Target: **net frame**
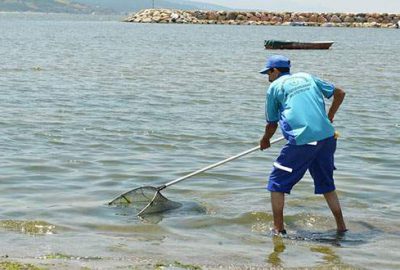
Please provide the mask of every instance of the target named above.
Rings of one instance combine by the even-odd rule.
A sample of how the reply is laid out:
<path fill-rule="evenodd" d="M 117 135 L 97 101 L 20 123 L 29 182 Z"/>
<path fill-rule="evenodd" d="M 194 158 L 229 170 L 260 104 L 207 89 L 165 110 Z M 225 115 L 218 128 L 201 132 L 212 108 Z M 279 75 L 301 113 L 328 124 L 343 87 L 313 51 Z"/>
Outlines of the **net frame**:
<path fill-rule="evenodd" d="M 177 202 L 172 201 L 163 196 L 160 191 L 163 187 L 143 186 L 134 189 L 122 194 L 116 198 L 109 202 L 109 205 L 120 206 L 130 206 L 139 211 L 136 215 L 140 216 L 157 213 L 163 212 L 177 208 L 181 206 L 181 204 Z"/>
<path fill-rule="evenodd" d="M 127 195 L 132 195 L 141 191 L 143 198 L 148 199 L 140 202 L 148 203 L 141 209 L 137 215 L 140 216 L 140 215 L 149 214 L 160 212 L 177 208 L 181 206 L 181 204 L 176 202 L 171 201 L 161 194 L 160 191 L 170 186 L 180 182 L 186 179 L 211 169 L 217 167 L 251 153 L 255 151 L 260 150 L 260 146 L 257 146 L 250 149 L 205 167 L 176 179 L 165 184 L 159 187 L 147 186 L 140 187 L 129 191 L 119 196 L 115 199 L 110 202 L 109 205 L 126 204 L 124 205 L 130 204 L 135 200 L 129 200 Z M 148 201 L 149 196 L 144 196 L 143 190 L 154 192 L 152 199 Z M 271 145 L 278 142 L 284 140 L 284 137 L 281 137 L 270 142 Z M 164 207 L 156 208 L 152 207 L 155 205 L 157 206 L 161 204 L 162 201 L 164 203 Z"/>

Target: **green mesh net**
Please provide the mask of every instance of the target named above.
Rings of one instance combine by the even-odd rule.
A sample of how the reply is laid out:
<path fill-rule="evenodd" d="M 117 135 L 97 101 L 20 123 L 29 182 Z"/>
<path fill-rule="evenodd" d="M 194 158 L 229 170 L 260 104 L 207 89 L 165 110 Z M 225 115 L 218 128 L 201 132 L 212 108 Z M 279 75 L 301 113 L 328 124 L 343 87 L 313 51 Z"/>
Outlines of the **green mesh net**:
<path fill-rule="evenodd" d="M 145 215 L 163 212 L 177 208 L 181 206 L 181 203 L 171 201 L 164 197 L 157 188 L 150 186 L 143 187 L 137 188 L 123 194 L 118 197 L 110 202 L 109 205 L 122 206 L 131 207 L 136 210 L 138 215 Z"/>

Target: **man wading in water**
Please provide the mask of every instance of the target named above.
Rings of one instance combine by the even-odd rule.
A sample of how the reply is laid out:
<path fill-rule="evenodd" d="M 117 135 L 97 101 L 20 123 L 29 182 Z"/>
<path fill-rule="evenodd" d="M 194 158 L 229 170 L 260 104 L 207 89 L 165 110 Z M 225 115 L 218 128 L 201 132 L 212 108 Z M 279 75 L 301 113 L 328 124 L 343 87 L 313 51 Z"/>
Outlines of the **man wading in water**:
<path fill-rule="evenodd" d="M 280 155 L 274 163 L 274 167 L 270 175 L 267 188 L 271 193 L 271 200 L 274 222 L 273 232 L 277 235 L 286 233 L 284 227 L 283 214 L 285 193 L 289 194 L 294 185 L 299 182 L 308 169 L 314 181 L 315 194 L 323 194 L 335 218 L 338 232 L 343 232 L 347 231 L 340 205 L 335 189 L 333 176 L 334 164 L 334 154 L 336 147 L 335 131 L 332 125 L 333 119 L 345 96 L 345 92 L 332 84 L 306 73 L 290 74 L 291 63 L 289 59 L 281 55 L 273 55 L 267 59 L 266 67 L 259 72 L 267 75 L 271 84 L 268 89 L 265 108 L 267 124 L 265 128 L 265 133 L 260 142 L 261 151 L 270 147 L 270 140 L 279 125 L 285 138 L 288 142 L 282 149 Z M 326 115 L 324 99 L 334 97 L 328 113 Z"/>

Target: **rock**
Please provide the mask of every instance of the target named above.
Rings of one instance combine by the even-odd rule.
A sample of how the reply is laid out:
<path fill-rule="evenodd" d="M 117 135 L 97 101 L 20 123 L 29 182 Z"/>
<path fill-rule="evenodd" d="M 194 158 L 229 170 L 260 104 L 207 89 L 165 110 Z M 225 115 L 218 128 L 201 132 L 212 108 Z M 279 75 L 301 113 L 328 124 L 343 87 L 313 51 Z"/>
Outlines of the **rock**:
<path fill-rule="evenodd" d="M 228 12 L 227 15 L 227 20 L 235 20 L 238 15 L 238 13 L 236 12 Z"/>
<path fill-rule="evenodd" d="M 348 16 L 350 15 L 346 16 L 343 21 L 344 22 L 349 23 L 353 23 L 355 20 L 353 16 Z"/>
<path fill-rule="evenodd" d="M 201 11 L 195 11 L 193 14 L 194 17 L 200 20 L 204 20 L 207 19 L 207 14 Z"/>
<path fill-rule="evenodd" d="M 145 23 L 151 23 L 152 21 L 152 19 L 150 18 L 145 18 L 141 20 L 140 21 L 140 22 Z"/>
<path fill-rule="evenodd" d="M 323 27 L 331 27 L 335 26 L 335 24 L 331 22 L 327 23 L 324 23 L 320 25 Z"/>
<path fill-rule="evenodd" d="M 252 16 L 247 19 L 250 21 L 251 21 L 255 22 L 260 20 L 260 18 L 256 16 Z"/>
<path fill-rule="evenodd" d="M 307 22 L 308 20 L 308 18 L 304 16 L 302 16 L 302 15 L 298 17 L 300 23 L 301 22 Z"/>
<path fill-rule="evenodd" d="M 336 14 L 332 16 L 330 20 L 331 23 L 340 23 L 343 21 L 338 17 L 340 16 L 337 16 Z"/>
<path fill-rule="evenodd" d="M 208 13 L 207 11 L 207 19 L 210 20 L 218 20 L 218 14 L 214 12 L 209 11 Z"/>
<path fill-rule="evenodd" d="M 130 15 L 122 21 L 128 22 L 145 23 L 179 23 L 202 24 L 227 24 L 266 25 L 290 25 L 313 26 L 321 26 L 328 27 L 332 26 L 347 27 L 374 27 L 391 28 L 396 27 L 397 23 L 400 19 L 400 14 L 376 13 L 359 13 L 355 14 L 349 13 L 311 13 L 289 12 L 248 12 L 226 11 L 202 11 L 200 10 L 194 11 L 172 10 L 166 9 L 146 9 Z"/>
<path fill-rule="evenodd" d="M 316 14 L 311 14 L 311 16 L 309 18 L 309 22 L 317 22 L 318 20 L 318 15 Z"/>
<path fill-rule="evenodd" d="M 278 16 L 274 16 L 271 20 L 271 22 L 276 23 L 280 23 L 284 20 L 282 18 Z"/>
<path fill-rule="evenodd" d="M 217 12 L 218 16 L 226 16 L 227 14 L 227 12 L 225 11 L 219 11 Z"/>
<path fill-rule="evenodd" d="M 320 15 L 318 18 L 317 22 L 320 23 L 325 23 L 329 21 L 324 17 L 325 16 Z"/>
<path fill-rule="evenodd" d="M 239 14 L 236 18 L 236 20 L 243 21 L 247 18 L 247 16 L 246 18 L 243 14 Z"/>
<path fill-rule="evenodd" d="M 370 24 L 369 22 L 369 27 L 375 28 L 379 28 L 380 26 L 381 25 L 376 22 L 371 22 Z"/>
<path fill-rule="evenodd" d="M 264 14 L 261 14 L 260 19 L 261 21 L 265 22 L 270 20 L 269 16 Z"/>
<path fill-rule="evenodd" d="M 217 19 L 219 21 L 223 21 L 227 20 L 226 15 L 219 15 Z"/>
<path fill-rule="evenodd" d="M 287 22 L 289 25 L 294 26 L 306 26 L 306 23 L 304 22 Z M 284 24 L 283 22 L 282 26 Z"/>
<path fill-rule="evenodd" d="M 366 19 L 365 16 L 364 17 L 362 16 L 358 16 L 358 15 L 354 18 L 355 20 L 355 22 L 360 23 L 364 23 L 368 21 Z"/>
<path fill-rule="evenodd" d="M 179 18 L 180 16 L 180 15 L 176 13 L 172 13 L 170 17 L 170 18 L 175 20 Z"/>

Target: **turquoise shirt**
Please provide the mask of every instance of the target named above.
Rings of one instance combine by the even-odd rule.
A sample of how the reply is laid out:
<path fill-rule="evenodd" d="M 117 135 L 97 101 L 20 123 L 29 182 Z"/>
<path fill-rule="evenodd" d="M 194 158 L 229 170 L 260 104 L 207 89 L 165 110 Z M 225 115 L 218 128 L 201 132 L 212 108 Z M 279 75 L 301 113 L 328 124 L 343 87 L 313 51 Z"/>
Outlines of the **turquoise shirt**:
<path fill-rule="evenodd" d="M 330 137 L 334 135 L 334 129 L 329 120 L 326 112 L 324 98 L 330 98 L 333 94 L 335 88 L 333 84 L 324 81 L 316 77 L 306 73 L 299 73 L 293 74 L 285 73 L 277 79 L 273 81 L 267 91 L 266 103 L 265 110 L 267 122 L 272 123 L 279 122 L 280 127 L 284 136 L 290 144 L 301 145 L 321 140 Z"/>

